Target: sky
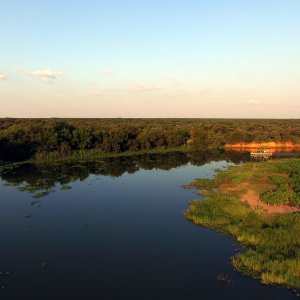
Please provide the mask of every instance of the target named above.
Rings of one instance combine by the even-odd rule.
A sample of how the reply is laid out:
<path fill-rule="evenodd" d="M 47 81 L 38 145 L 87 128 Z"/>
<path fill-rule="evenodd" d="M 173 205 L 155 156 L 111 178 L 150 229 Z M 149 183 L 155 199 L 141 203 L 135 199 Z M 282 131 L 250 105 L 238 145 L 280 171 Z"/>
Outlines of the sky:
<path fill-rule="evenodd" d="M 300 118 L 300 0 L 294 0 L 105 0 L 0 0 L 0 117 L 129 117 L 230 118 Z"/>

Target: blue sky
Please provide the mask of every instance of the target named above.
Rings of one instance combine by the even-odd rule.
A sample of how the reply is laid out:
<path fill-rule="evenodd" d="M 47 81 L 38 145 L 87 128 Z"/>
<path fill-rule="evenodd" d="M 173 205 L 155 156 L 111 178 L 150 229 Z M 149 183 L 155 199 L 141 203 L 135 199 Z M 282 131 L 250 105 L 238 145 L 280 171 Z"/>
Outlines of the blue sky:
<path fill-rule="evenodd" d="M 253 117 L 300 118 L 300 0 L 235 1 L 231 0 L 205 1 L 198 0 L 174 1 L 130 1 L 126 0 L 94 1 L 56 1 L 0 0 L 0 35 L 1 39 L 0 54 L 0 117 L 12 116 L 21 117 L 183 117 Z"/>

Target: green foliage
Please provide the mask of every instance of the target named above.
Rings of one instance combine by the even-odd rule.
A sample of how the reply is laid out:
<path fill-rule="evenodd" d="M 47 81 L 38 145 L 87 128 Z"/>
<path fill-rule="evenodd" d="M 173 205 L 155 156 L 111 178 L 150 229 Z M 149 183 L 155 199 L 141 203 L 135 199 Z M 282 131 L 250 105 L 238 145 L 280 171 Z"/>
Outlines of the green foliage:
<path fill-rule="evenodd" d="M 200 178 L 196 179 L 190 184 L 194 187 L 200 189 L 206 189 L 210 190 L 214 188 L 215 186 L 215 180 L 213 179 L 203 179 Z"/>
<path fill-rule="evenodd" d="M 206 193 L 205 200 L 195 200 L 190 202 L 189 208 L 185 213 L 186 218 L 197 224 L 217 230 L 234 237 L 244 246 L 244 251 L 232 257 L 232 263 L 235 268 L 245 274 L 260 278 L 263 283 L 283 285 L 300 290 L 299 269 L 300 245 L 300 214 L 298 213 L 270 216 L 254 211 L 245 203 L 241 201 L 238 196 L 211 191 Z M 217 174 L 215 182 L 218 184 L 218 177 L 221 176 L 222 182 L 233 181 L 235 172 L 238 174 L 243 170 L 249 171 L 252 170 L 252 179 L 263 174 L 265 175 L 272 172 L 276 169 L 281 171 L 290 172 L 294 171 L 300 160 L 265 162 L 257 166 L 253 170 L 253 164 L 249 163 L 245 164 L 241 167 L 232 168 L 226 171 Z M 290 200 L 290 194 L 296 193 L 292 190 L 286 196 L 285 191 L 278 190 L 277 198 Z M 277 174 L 271 176 L 271 181 L 280 184 L 285 181 L 283 175 Z M 248 174 L 245 178 L 250 178 Z"/>
<path fill-rule="evenodd" d="M 243 273 L 259 277 L 265 284 L 283 284 L 295 288 L 300 288 L 300 284 L 298 275 L 299 269 L 300 243 L 299 239 L 300 223 L 300 214 L 295 214 L 279 215 L 273 218 L 265 216 L 258 215 L 236 197 L 223 195 L 216 193 L 212 193 L 203 200 L 195 200 L 190 203 L 189 209 L 185 214 L 186 218 L 198 224 L 221 231 L 234 237 L 245 246 L 245 252 L 237 255 L 232 258 L 232 262 L 235 268 Z"/>
<path fill-rule="evenodd" d="M 268 191 L 260 195 L 261 200 L 270 205 L 276 206 L 277 205 L 285 205 L 289 204 L 296 203 L 296 199 L 297 195 L 298 194 L 291 190 L 289 190 L 276 189 L 272 191 Z"/>
<path fill-rule="evenodd" d="M 159 148 L 188 147 L 195 149 L 219 149 L 226 143 L 261 141 L 284 141 L 291 140 L 296 142 L 300 140 L 300 123 L 296 120 L 236 120 L 214 119 L 0 119 L 0 161 L 20 161 L 36 157 L 38 159 L 46 154 L 53 157 L 66 156 L 78 151 L 87 151 L 91 150 L 101 153 L 117 153 L 141 151 L 147 151 Z"/>
<path fill-rule="evenodd" d="M 299 160 L 295 159 L 291 160 L 285 160 L 277 164 L 277 172 L 283 173 L 284 175 L 275 174 L 269 177 L 271 183 L 277 187 L 270 191 L 266 191 L 260 195 L 261 200 L 270 205 L 279 205 L 283 204 L 288 205 L 300 206 L 300 165 Z"/>
<path fill-rule="evenodd" d="M 270 176 L 270 181 L 272 184 L 279 185 L 284 185 L 288 183 L 288 179 L 285 177 L 281 175 L 272 175 L 274 176 Z"/>
<path fill-rule="evenodd" d="M 253 177 L 253 176 L 257 176 L 257 171 L 251 164 L 247 165 L 240 164 L 242 165 L 238 166 L 229 167 L 229 169 L 225 171 L 219 171 L 216 176 L 215 181 L 217 185 L 224 184 L 230 184 L 235 183 L 233 184 L 238 184 Z"/>

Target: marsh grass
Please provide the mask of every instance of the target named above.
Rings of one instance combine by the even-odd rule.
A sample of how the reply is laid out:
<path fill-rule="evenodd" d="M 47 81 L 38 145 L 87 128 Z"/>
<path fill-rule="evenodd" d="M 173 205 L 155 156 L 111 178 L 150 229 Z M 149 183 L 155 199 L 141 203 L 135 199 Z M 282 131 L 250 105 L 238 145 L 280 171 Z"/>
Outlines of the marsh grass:
<path fill-rule="evenodd" d="M 224 194 L 215 190 L 206 189 L 204 200 L 194 200 L 190 202 L 189 208 L 185 213 L 185 217 L 189 220 L 195 223 L 227 234 L 235 238 L 244 247 L 244 252 L 236 255 L 231 258 L 234 268 L 244 274 L 253 276 L 259 278 L 264 284 L 273 284 L 284 285 L 291 288 L 300 289 L 300 214 L 298 213 L 271 216 L 262 213 L 259 207 L 255 210 L 251 209 L 248 204 L 240 201 L 240 194 L 232 192 Z M 239 185 L 245 182 L 267 177 L 271 174 L 290 178 L 289 175 L 298 170 L 300 160 L 294 159 L 289 160 L 266 162 L 260 164 L 248 163 L 218 173 L 213 181 L 215 186 L 226 183 Z M 208 182 L 201 180 L 197 182 L 192 182 L 194 186 L 202 188 Z M 285 180 L 278 177 L 272 177 L 272 183 Z M 246 191 L 238 190 L 241 194 Z"/>
<path fill-rule="evenodd" d="M 192 186 L 196 188 L 201 189 L 211 190 L 216 187 L 216 184 L 214 179 L 203 179 L 199 178 L 195 180 L 191 183 L 191 187 Z"/>

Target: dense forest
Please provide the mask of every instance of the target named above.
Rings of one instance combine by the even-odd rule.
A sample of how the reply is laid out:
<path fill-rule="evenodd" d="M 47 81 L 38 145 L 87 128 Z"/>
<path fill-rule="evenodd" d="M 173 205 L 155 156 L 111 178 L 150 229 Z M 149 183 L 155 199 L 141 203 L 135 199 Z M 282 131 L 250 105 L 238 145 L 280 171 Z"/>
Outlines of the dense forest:
<path fill-rule="evenodd" d="M 18 161 L 32 158 L 39 159 L 69 155 L 70 153 L 85 152 L 92 152 L 97 154 L 147 151 L 155 149 L 191 148 L 196 149 L 215 149 L 222 148 L 225 143 L 248 142 L 282 141 L 300 142 L 300 120 L 291 119 L 287 120 L 234 119 L 103 119 L 21 119 L 5 118 L 0 120 L 0 161 Z"/>

